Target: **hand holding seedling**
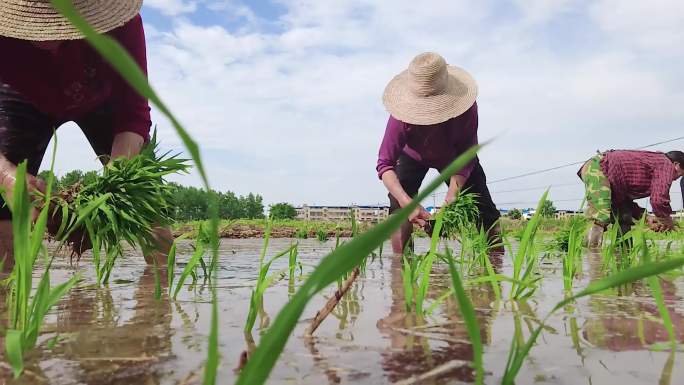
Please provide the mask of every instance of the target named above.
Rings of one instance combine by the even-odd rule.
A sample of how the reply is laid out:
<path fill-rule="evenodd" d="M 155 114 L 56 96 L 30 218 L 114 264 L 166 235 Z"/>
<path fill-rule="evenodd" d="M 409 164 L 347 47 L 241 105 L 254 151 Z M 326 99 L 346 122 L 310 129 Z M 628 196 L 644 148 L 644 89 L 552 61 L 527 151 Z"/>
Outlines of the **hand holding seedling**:
<path fill-rule="evenodd" d="M 458 195 L 462 188 L 465 184 L 466 180 L 462 175 L 454 175 L 450 177 L 449 187 L 445 199 L 445 205 L 448 205 L 456 201 Z"/>
<path fill-rule="evenodd" d="M 13 202 L 13 193 L 16 180 L 16 166 L 4 156 L 0 154 L 0 190 L 4 192 L 6 202 Z M 26 174 L 27 185 L 30 192 L 39 192 L 44 193 L 46 187 L 45 182 L 41 179 L 29 174 Z M 38 216 L 38 211 L 34 208 L 32 210 L 32 217 L 35 222 Z"/>
<path fill-rule="evenodd" d="M 431 214 L 422 206 L 420 204 L 412 213 L 409 217 L 409 221 L 414 224 L 422 228 L 426 226 L 428 220 L 432 218 Z"/>
<path fill-rule="evenodd" d="M 653 231 L 660 232 L 666 232 L 675 230 L 675 225 L 671 217 L 666 217 L 664 218 L 655 218 L 652 224 L 649 222 L 649 226 Z"/>

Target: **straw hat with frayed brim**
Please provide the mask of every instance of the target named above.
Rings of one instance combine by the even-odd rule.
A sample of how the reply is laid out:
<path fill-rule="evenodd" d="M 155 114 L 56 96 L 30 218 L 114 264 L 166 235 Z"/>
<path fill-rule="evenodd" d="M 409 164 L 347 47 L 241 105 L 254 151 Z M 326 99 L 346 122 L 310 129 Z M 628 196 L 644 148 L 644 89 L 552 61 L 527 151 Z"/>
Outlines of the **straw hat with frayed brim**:
<path fill-rule="evenodd" d="M 435 53 L 423 53 L 414 58 L 408 69 L 393 78 L 386 87 L 383 97 L 383 101 L 386 108 L 393 117 L 406 123 L 417 125 L 431 125 L 441 123 L 464 113 L 473 105 L 476 99 L 478 90 L 476 82 L 471 75 L 461 68 L 447 65 L 443 57 Z"/>
<path fill-rule="evenodd" d="M 0 0 L 0 36 L 10 37 L 23 40 L 38 41 L 73 40 L 83 38 L 82 34 L 65 18 L 55 9 L 49 0 Z M 90 24 L 97 32 L 104 33 L 120 27 L 137 15 L 142 5 L 143 0 L 73 0 L 72 2 L 75 8 Z"/>

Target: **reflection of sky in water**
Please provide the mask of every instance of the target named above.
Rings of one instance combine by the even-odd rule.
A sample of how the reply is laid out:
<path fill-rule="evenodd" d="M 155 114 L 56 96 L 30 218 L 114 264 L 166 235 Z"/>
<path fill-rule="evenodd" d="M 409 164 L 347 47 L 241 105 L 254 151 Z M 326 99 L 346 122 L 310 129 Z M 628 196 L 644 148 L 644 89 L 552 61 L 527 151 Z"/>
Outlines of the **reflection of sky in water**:
<path fill-rule="evenodd" d="M 141 258 L 130 257 L 120 260 L 108 289 L 85 285 L 70 293 L 49 317 L 34 361 L 40 364 L 29 369 L 33 376 L 25 376 L 22 383 L 84 384 L 154 384 L 201 383 L 210 318 L 210 292 L 199 285 L 192 291 L 182 290 L 177 303 L 157 302 L 153 299 L 154 280 L 150 269 L 146 269 Z M 387 244 L 384 257 L 369 264 L 367 270 L 318 330 L 312 346 L 301 337 L 310 319 L 333 292 L 334 287 L 324 291 L 310 304 L 270 378 L 269 384 L 311 384 L 330 383 L 367 384 L 390 383 L 421 374 L 441 365 L 453 365 L 432 384 L 450 383 L 446 378 L 469 382 L 473 379 L 472 371 L 461 362 L 472 359 L 472 351 L 455 302 L 450 298 L 423 322 L 405 314 L 399 261 L 389 257 Z M 684 363 L 677 355 L 668 363 L 669 353 L 648 352 L 646 346 L 667 340 L 667 334 L 659 322 L 657 310 L 645 287 L 633 285 L 624 289 L 621 298 L 614 293 L 582 299 L 574 308 L 574 313 L 560 312 L 551 317 L 518 378 L 519 383 L 546 382 L 555 384 L 598 383 L 644 384 L 657 383 L 671 369 L 671 385 L 684 376 Z M 492 288 L 487 284 L 467 289 L 477 311 L 485 348 L 485 368 L 497 378 L 487 380 L 496 384 L 504 369 L 511 339 L 519 329 L 527 338 L 531 329 L 564 296 L 560 261 L 552 258 L 542 264 L 543 282 L 535 296 L 525 304 L 496 303 Z M 232 383 L 236 377 L 233 372 L 246 345 L 242 329 L 247 315 L 250 293 L 256 279 L 261 240 L 224 240 L 221 247 L 222 266 L 219 273 L 220 347 L 223 360 L 219 375 L 223 383 Z M 258 318 L 253 334 L 258 343 L 260 325 L 269 323 L 288 298 L 288 281 L 286 276 L 266 291 L 262 316 Z M 684 322 L 683 279 L 660 281 L 680 340 L 684 340 Z M 305 275 L 334 245 L 334 240 L 322 244 L 314 240 L 300 240 L 299 254 Z M 449 277 L 445 266 L 436 264 L 428 297 L 431 302 L 449 288 Z M 600 256 L 589 256 L 575 288 L 582 287 L 599 276 Z M 54 282 L 58 282 L 72 273 L 66 260 L 58 259 L 53 267 Z M 269 251 L 269 257 L 289 247 L 291 240 L 273 239 Z M 93 282 L 92 262 L 86 255 L 80 265 L 88 283 Z M 179 246 L 178 259 L 182 267 L 192 252 L 190 245 L 186 243 Z M 288 263 L 286 255 L 272 265 L 271 272 L 284 271 Z M 55 336 L 59 332 L 59 342 L 52 352 L 46 349 L 47 340 Z M 417 252 L 427 251 L 427 239 L 417 239 Z M 512 268 L 509 258 L 503 261 L 503 273 L 511 276 Z M 507 285 L 503 285 L 503 297 L 507 297 Z"/>

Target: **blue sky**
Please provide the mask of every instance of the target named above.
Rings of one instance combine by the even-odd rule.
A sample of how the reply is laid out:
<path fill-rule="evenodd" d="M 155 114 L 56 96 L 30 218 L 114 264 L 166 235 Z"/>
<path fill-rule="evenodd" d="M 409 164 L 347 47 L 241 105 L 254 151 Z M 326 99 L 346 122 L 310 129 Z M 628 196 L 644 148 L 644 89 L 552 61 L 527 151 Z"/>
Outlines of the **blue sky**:
<path fill-rule="evenodd" d="M 480 156 L 490 181 L 587 158 L 597 150 L 637 147 L 683 135 L 684 75 L 680 68 L 684 54 L 684 2 L 677 0 L 599 0 L 427 1 L 391 0 L 302 0 L 254 1 L 212 0 L 147 0 L 142 13 L 147 33 L 150 81 L 201 144 L 212 182 L 218 189 L 261 193 L 266 201 L 317 204 L 384 203 L 387 195 L 374 172 L 377 150 L 388 118 L 380 100 L 385 84 L 421 51 L 437 51 L 450 63 L 466 68 L 479 83 L 480 140 L 496 139 Z M 550 173 L 490 185 L 495 201 L 504 208 L 532 206 L 547 185 L 560 208 L 577 208 L 583 193 L 572 167 Z M 84 150 L 58 154 L 60 172 L 74 167 L 91 168 L 98 167 L 74 127 L 64 128 L 61 142 Z M 164 118 L 153 113 L 165 147 L 181 149 L 180 143 Z M 682 208 L 678 187 L 673 189 L 673 207 Z M 178 179 L 185 184 L 199 184 L 196 174 Z M 684 141 L 655 148 L 665 150 L 684 148 Z"/>

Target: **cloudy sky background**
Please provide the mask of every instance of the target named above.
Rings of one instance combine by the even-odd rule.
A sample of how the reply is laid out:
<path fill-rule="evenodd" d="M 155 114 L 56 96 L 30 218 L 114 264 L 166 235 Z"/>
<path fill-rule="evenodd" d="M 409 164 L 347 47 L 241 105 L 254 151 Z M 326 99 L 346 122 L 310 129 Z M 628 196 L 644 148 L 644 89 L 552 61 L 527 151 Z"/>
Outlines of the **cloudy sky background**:
<path fill-rule="evenodd" d="M 476 1 L 454 0 L 255 0 L 146 0 L 143 12 L 147 36 L 150 79 L 157 91 L 200 143 L 213 187 L 242 194 L 253 192 L 263 195 L 267 203 L 285 201 L 297 204 L 370 204 L 386 202 L 386 193 L 375 172 L 376 153 L 388 118 L 380 100 L 385 84 L 419 52 L 439 51 L 450 63 L 466 68 L 479 81 L 480 140 L 496 139 L 480 156 L 490 181 L 588 158 L 598 149 L 634 148 L 684 135 L 684 2 L 677 0 L 603 0 L 585 1 L 555 0 Z M 583 193 L 573 166 L 553 172 L 489 185 L 500 208 L 533 206 L 545 187 L 551 185 L 551 197 L 559 208 L 577 208 Z M 99 165 L 75 126 L 61 129 L 57 169 L 61 173 L 74 168 L 93 169 Z M 154 119 L 165 147 L 180 150 L 182 145 L 166 120 L 154 111 Z M 659 150 L 684 149 L 684 140 L 654 148 Z M 673 208 L 682 209 L 678 183 L 673 189 Z M 194 174 L 176 179 L 182 183 L 199 185 L 199 178 Z"/>

